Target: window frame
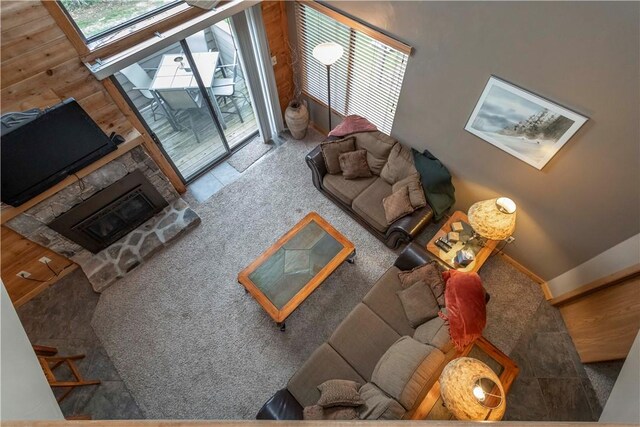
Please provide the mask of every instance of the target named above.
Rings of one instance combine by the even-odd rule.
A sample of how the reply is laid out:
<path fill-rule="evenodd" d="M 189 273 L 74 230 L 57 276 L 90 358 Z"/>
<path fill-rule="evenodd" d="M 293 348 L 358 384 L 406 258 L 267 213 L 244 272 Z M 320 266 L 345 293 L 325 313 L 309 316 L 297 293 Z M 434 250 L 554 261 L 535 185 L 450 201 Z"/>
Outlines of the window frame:
<path fill-rule="evenodd" d="M 87 46 L 90 44 L 133 25 L 141 22 L 161 13 L 185 3 L 184 0 L 175 0 L 160 7 L 123 22 L 89 37 L 87 37 L 78 25 L 68 9 L 60 0 L 55 1 L 74 27 L 78 34 Z"/>
<path fill-rule="evenodd" d="M 390 123 L 383 119 L 388 126 L 386 130 L 391 131 L 396 111 L 403 79 L 406 72 L 406 66 L 413 50 L 412 47 L 371 27 L 344 15 L 328 7 L 311 0 L 296 0 L 296 32 L 298 39 L 298 44 L 302 43 L 299 33 L 301 24 L 298 20 L 299 16 L 298 7 L 306 6 L 345 27 L 349 32 L 349 40 L 348 45 L 344 47 L 347 60 L 346 73 L 343 84 L 345 93 L 338 98 L 342 111 L 336 110 L 336 105 L 333 101 L 331 111 L 341 117 L 350 114 L 350 108 L 357 108 L 358 102 L 351 104 L 350 99 L 359 92 L 351 89 L 356 86 L 353 61 L 358 50 L 358 35 L 362 35 L 371 39 L 379 45 L 386 59 L 390 49 L 396 51 L 392 53 L 405 55 L 404 63 L 400 81 L 400 87 L 397 91 L 397 97 L 393 106 L 393 117 L 391 117 Z M 304 82 L 305 76 L 301 76 L 302 93 L 310 99 L 323 106 L 328 107 L 327 103 L 308 91 Z M 387 59 L 375 63 L 376 75 L 381 73 Z M 304 62 L 302 48 L 298 45 L 301 65 L 300 71 L 304 73 Z M 313 79 L 313 71 L 309 76 Z M 334 85 L 334 79 L 332 79 L 332 88 Z M 311 33 L 308 37 L 314 37 Z M 334 71 L 332 66 L 332 76 Z"/>

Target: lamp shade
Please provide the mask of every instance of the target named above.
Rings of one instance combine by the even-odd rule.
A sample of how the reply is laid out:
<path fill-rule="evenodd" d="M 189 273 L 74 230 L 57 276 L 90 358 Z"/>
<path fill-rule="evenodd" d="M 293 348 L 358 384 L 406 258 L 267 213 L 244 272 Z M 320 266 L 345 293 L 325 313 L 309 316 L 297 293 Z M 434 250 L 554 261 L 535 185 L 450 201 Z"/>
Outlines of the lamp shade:
<path fill-rule="evenodd" d="M 504 240 L 512 234 L 515 228 L 516 214 L 516 205 L 512 200 L 505 197 L 487 200 L 475 203 L 469 208 L 468 215 L 469 223 L 476 233 L 483 237 L 493 240 Z"/>
<path fill-rule="evenodd" d="M 334 42 L 328 42 L 317 45 L 313 50 L 313 55 L 318 61 L 327 66 L 329 66 L 333 64 L 341 58 L 343 54 L 343 48 L 338 44 Z"/>
<path fill-rule="evenodd" d="M 503 387 L 498 377 L 492 369 L 479 360 L 467 357 L 462 357 L 453 360 L 446 365 L 439 379 L 441 396 L 448 410 L 459 420 L 500 420 L 504 414 L 506 407 L 506 400 Z"/>

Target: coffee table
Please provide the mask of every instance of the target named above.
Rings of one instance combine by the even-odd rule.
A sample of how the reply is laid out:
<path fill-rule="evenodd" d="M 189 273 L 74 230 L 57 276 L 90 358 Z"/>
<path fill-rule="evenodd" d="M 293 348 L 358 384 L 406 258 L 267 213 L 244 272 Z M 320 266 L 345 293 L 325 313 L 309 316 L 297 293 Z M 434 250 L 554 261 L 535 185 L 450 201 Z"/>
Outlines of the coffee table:
<path fill-rule="evenodd" d="M 253 262 L 238 274 L 238 282 L 252 295 L 283 331 L 285 330 L 285 320 L 315 289 L 345 261 L 353 263 L 355 258 L 355 246 L 316 212 L 311 212 Z"/>

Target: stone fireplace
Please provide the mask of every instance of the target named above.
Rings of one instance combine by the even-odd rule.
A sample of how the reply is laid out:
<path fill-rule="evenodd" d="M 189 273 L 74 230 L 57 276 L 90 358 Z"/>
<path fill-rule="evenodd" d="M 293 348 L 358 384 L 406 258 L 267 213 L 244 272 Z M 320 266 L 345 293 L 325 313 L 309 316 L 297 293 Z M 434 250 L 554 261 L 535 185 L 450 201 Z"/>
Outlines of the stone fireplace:
<path fill-rule="evenodd" d="M 200 218 L 177 193 L 166 177 L 143 149 L 138 146 L 10 220 L 6 225 L 27 238 L 74 261 L 83 269 L 95 291 L 100 292 L 147 259 L 178 236 L 200 223 Z"/>

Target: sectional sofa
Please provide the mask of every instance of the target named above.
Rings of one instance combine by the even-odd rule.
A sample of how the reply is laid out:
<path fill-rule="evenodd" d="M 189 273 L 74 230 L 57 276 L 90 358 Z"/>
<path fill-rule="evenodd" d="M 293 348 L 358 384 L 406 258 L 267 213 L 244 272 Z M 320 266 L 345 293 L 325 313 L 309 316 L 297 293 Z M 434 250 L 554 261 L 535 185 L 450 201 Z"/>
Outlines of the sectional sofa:
<path fill-rule="evenodd" d="M 375 382 L 375 393 L 394 399 L 401 406 L 395 405 L 396 411 L 390 410 L 381 415 L 380 419 L 412 419 L 417 408 L 439 376 L 446 363 L 454 358 L 456 353 L 444 321 L 437 317 L 415 328 L 410 325 L 400 301 L 396 293 L 402 289 L 398 273 L 421 265 L 431 260 L 426 252 L 416 244 L 412 243 L 406 247 L 394 263 L 377 281 L 361 302 L 347 316 L 325 343 L 318 347 L 290 379 L 287 385 L 267 401 L 257 415 L 257 419 L 285 420 L 303 419 L 303 407 L 314 405 L 320 396 L 317 386 L 330 379 L 341 379 L 357 381 L 362 384 Z M 387 361 L 385 370 L 380 368 L 380 360 L 383 356 L 392 360 Z M 402 354 L 388 354 L 391 346 L 397 346 Z"/>

